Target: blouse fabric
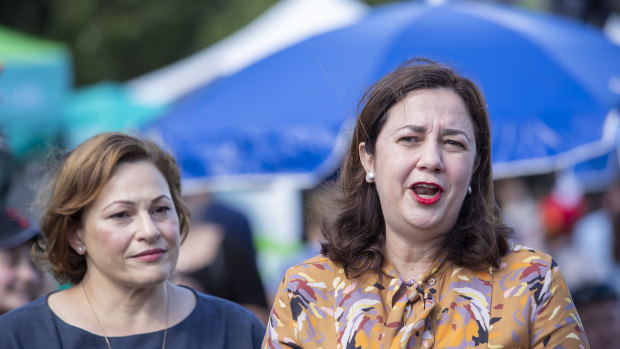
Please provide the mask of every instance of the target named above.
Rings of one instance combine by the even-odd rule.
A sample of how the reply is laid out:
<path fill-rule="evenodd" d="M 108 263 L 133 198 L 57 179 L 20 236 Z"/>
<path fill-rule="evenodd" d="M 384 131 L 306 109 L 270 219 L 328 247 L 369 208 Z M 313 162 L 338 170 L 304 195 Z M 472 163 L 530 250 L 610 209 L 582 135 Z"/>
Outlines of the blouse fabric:
<path fill-rule="evenodd" d="M 266 328 L 250 311 L 234 303 L 208 295 L 202 294 L 194 291 L 197 303 L 193 311 L 182 322 L 167 329 L 165 347 L 182 349 L 203 348 L 233 349 L 242 348 L 259 348 Z M 50 308 L 47 303 L 47 297 L 43 297 L 0 317 L 0 347 L 4 349 L 43 348 L 49 349 L 60 348 L 108 348 L 105 338 L 69 324 L 60 319 Z M 121 337 L 108 337 L 112 348 L 162 348 L 164 330 L 155 332 Z"/>
<path fill-rule="evenodd" d="M 284 276 L 275 299 L 262 348 L 458 348 L 589 348 L 581 323 L 558 265 L 548 255 L 517 245 L 501 260 L 500 267 L 479 271 L 457 266 L 450 262 L 438 260 L 428 273 L 419 281 L 403 281 L 391 263 L 386 261 L 380 276 L 376 273 L 367 273 L 357 278 L 346 278 L 343 268 L 325 257 L 319 255 L 289 269 Z"/>

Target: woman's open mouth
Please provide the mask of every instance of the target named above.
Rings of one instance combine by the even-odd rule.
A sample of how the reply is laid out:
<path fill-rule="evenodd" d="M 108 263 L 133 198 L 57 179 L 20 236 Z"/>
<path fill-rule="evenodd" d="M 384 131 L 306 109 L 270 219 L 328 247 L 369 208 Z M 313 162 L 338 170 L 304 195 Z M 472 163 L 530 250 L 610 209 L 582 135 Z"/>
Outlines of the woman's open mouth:
<path fill-rule="evenodd" d="M 410 188 L 414 196 L 419 203 L 426 205 L 431 205 L 437 202 L 441 197 L 442 191 L 443 193 L 443 188 L 437 184 L 431 183 L 419 182 L 413 184 Z"/>

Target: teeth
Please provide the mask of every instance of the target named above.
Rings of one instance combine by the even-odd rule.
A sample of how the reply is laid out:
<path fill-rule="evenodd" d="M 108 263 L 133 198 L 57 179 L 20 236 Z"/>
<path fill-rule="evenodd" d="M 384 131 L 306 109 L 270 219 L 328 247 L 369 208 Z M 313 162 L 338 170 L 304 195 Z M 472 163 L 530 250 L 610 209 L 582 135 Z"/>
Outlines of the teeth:
<path fill-rule="evenodd" d="M 437 195 L 439 189 L 437 186 L 429 184 L 421 183 L 420 184 L 416 184 L 412 189 L 416 194 L 417 195 L 423 198 L 431 198 Z"/>
<path fill-rule="evenodd" d="M 416 187 L 432 188 L 436 188 L 436 186 L 429 184 L 417 184 Z"/>

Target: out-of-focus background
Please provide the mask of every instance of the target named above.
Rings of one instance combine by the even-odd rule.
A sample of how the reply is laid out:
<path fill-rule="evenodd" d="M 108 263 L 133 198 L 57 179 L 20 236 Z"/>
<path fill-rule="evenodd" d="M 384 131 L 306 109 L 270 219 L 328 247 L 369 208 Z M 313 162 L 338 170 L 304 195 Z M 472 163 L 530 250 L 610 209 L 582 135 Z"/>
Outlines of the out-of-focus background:
<path fill-rule="evenodd" d="M 140 133 L 167 146 L 180 162 L 186 197 L 193 209 L 195 224 L 207 238 L 204 248 L 210 262 L 249 270 L 244 263 L 227 259 L 219 252 L 226 247 L 254 264 L 261 288 L 258 298 L 241 294 L 238 302 L 268 308 L 285 268 L 318 252 L 321 218 L 321 199 L 329 199 L 330 183 L 337 175 L 338 164 L 344 152 L 362 90 L 408 57 L 423 56 L 446 62 L 479 84 L 487 97 L 492 125 L 494 171 L 497 197 L 506 222 L 516 228 L 516 241 L 552 254 L 559 263 L 577 300 L 587 305 L 614 298 L 620 287 L 620 172 L 618 166 L 618 130 L 620 118 L 620 0 L 409 1 L 351 0 L 267 0 L 241 1 L 103 0 L 57 1 L 23 0 L 0 2 L 0 203 L 19 210 L 35 223 L 40 212 L 33 203 L 51 161 L 98 132 L 119 130 Z M 193 286 L 225 297 L 230 289 L 209 290 L 209 284 Z M 181 267 L 196 268 L 185 259 Z"/>

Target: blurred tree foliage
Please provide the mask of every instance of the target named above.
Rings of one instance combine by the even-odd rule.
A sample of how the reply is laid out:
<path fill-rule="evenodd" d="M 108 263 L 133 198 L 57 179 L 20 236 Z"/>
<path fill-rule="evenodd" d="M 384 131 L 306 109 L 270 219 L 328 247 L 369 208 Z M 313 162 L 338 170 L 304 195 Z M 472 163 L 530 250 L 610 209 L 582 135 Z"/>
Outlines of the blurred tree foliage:
<path fill-rule="evenodd" d="M 103 80 L 125 81 L 176 61 L 205 48 L 239 29 L 261 14 L 278 0 L 67 0 L 0 0 L 0 24 L 34 35 L 67 43 L 72 49 L 77 85 L 91 84 Z M 374 5 L 391 0 L 368 0 L 364 2 Z"/>

